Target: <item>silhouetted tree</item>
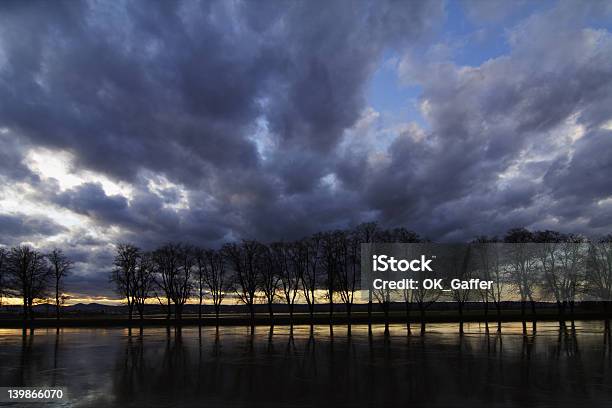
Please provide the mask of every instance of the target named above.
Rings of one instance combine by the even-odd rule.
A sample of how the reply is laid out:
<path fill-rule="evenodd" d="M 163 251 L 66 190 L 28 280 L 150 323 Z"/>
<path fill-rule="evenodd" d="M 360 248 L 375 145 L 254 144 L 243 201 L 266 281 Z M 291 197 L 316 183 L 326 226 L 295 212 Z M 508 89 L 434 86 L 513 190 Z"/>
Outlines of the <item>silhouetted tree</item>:
<path fill-rule="evenodd" d="M 373 289 L 372 294 L 379 304 L 383 312 L 384 317 L 385 331 L 384 329 L 385 334 L 389 334 L 389 314 L 391 302 L 391 291 L 387 288 L 383 288 L 379 289 Z"/>
<path fill-rule="evenodd" d="M 194 248 L 194 252 L 196 273 L 195 277 L 196 279 L 196 289 L 198 297 L 198 316 L 199 322 L 201 325 L 202 316 L 202 312 L 205 289 L 205 278 L 207 262 L 206 250 L 199 248 Z"/>
<path fill-rule="evenodd" d="M 396 243 L 419 243 L 424 241 L 418 234 L 405 228 L 402 227 L 389 230 L 383 230 L 378 232 L 376 239 L 381 242 Z M 413 289 L 407 288 L 402 291 L 405 309 L 405 314 L 407 333 L 408 335 L 412 334 L 411 321 L 411 316 L 412 306 L 415 301 L 415 293 Z M 421 253 L 409 255 L 407 252 L 404 257 L 411 258 L 415 256 L 419 256 Z M 371 322 L 371 316 L 369 313 L 369 319 Z"/>
<path fill-rule="evenodd" d="M 35 300 L 46 298 L 50 275 L 50 269 L 45 259 L 44 255 L 28 246 L 18 246 L 10 249 L 6 261 L 7 286 L 9 289 L 9 294 L 13 296 L 21 297 L 23 302 L 24 320 L 33 319 L 33 312 L 32 307 Z"/>
<path fill-rule="evenodd" d="M 135 270 L 131 277 L 131 291 L 132 303 L 137 309 L 141 323 L 143 321 L 146 301 L 150 298 L 155 287 L 155 270 L 151 254 L 146 252 L 139 255 Z"/>
<path fill-rule="evenodd" d="M 3 300 L 5 293 L 6 289 L 6 272 L 8 252 L 7 248 L 0 247 L 0 306 L 2 306 Z"/>
<path fill-rule="evenodd" d="M 191 296 L 193 292 L 193 287 L 192 274 L 195 261 L 194 253 L 192 247 L 180 244 L 178 254 L 178 265 L 177 272 L 170 286 L 170 296 L 174 304 L 175 312 L 175 317 L 179 322 L 182 318 L 184 305 Z"/>
<path fill-rule="evenodd" d="M 530 301 L 533 306 L 535 304 L 534 295 L 534 291 L 540 279 L 534 244 L 527 242 L 521 242 L 515 243 L 508 248 L 509 255 L 508 264 L 508 277 L 513 286 L 520 297 L 521 309 L 521 317 L 523 329 L 523 333 L 526 334 L 526 302 Z M 532 317 L 534 331 L 535 329 L 535 315 Z"/>
<path fill-rule="evenodd" d="M 270 248 L 275 268 L 280 280 L 280 284 L 281 294 L 289 310 L 290 324 L 293 327 L 293 322 L 294 306 L 296 298 L 299 292 L 300 277 L 303 272 L 303 264 L 299 252 L 299 244 L 288 244 L 279 242 L 271 244 Z M 298 263 L 291 262 L 294 254 L 298 257 Z"/>
<path fill-rule="evenodd" d="M 561 267 L 563 271 L 563 283 L 566 302 L 569 304 L 572 329 L 575 329 L 575 320 L 574 316 L 575 308 L 575 303 L 578 293 L 582 291 L 584 286 L 584 279 L 586 275 L 586 257 L 588 250 L 586 242 L 582 237 L 570 235 L 568 242 L 563 243 L 561 247 Z"/>
<path fill-rule="evenodd" d="M 155 270 L 155 279 L 157 289 L 164 295 L 167 308 L 167 319 L 170 319 L 171 313 L 171 306 L 175 284 L 179 271 L 181 259 L 181 254 L 182 248 L 180 244 L 167 243 L 153 252 L 152 257 Z M 159 293 L 157 291 L 157 297 L 161 305 L 163 303 Z"/>
<path fill-rule="evenodd" d="M 599 242 L 589 244 L 585 282 L 586 284 L 586 293 L 603 302 L 605 313 L 605 329 L 608 334 L 610 331 L 609 306 L 612 301 L 612 239 L 605 238 Z"/>
<path fill-rule="evenodd" d="M 503 252 L 503 244 L 498 243 L 496 238 L 478 237 L 473 245 L 478 269 L 482 278 L 486 281 L 491 281 L 492 284 L 490 288 L 479 290 L 483 298 L 485 306 L 485 329 L 488 334 L 489 328 L 488 311 L 489 299 L 492 301 L 496 310 L 497 322 L 497 332 L 501 333 L 502 328 L 501 307 L 502 295 L 505 291 L 506 278 L 502 263 Z"/>
<path fill-rule="evenodd" d="M 339 243 L 344 237 L 343 231 L 336 230 L 336 231 L 324 233 L 322 236 L 322 265 L 325 271 L 325 288 L 329 306 L 329 317 L 330 325 L 333 321 L 334 305 L 334 297 L 336 293 L 336 281 L 338 274 L 339 262 Z"/>
<path fill-rule="evenodd" d="M 272 325 L 274 324 L 273 304 L 278 294 L 279 286 L 281 277 L 273 254 L 269 247 L 263 244 L 258 244 L 257 255 L 256 254 L 257 259 L 256 264 L 258 280 L 258 288 L 264 295 L 268 308 L 269 317 Z"/>
<path fill-rule="evenodd" d="M 133 295 L 136 269 L 138 261 L 141 255 L 139 248 L 133 245 L 125 243 L 119 243 L 116 247 L 116 254 L 114 260 L 114 267 L 112 271 L 110 280 L 115 286 L 115 290 L 118 294 L 126 299 L 128 310 L 128 317 L 130 321 L 132 320 L 134 304 L 134 299 Z"/>
<path fill-rule="evenodd" d="M 231 243 L 223 246 L 223 252 L 234 273 L 234 290 L 239 300 L 247 306 L 251 317 L 251 325 L 253 326 L 255 322 L 255 311 L 254 306 L 258 288 L 259 280 L 258 257 L 260 254 L 260 244 L 255 241 L 250 241 L 244 240 L 241 244 Z"/>
<path fill-rule="evenodd" d="M 425 334 L 426 328 L 425 311 L 438 300 L 442 295 L 442 291 L 437 288 L 426 289 L 423 284 L 425 279 L 435 279 L 439 278 L 440 271 L 435 267 L 432 272 L 420 271 L 414 272 L 415 279 L 420 283 L 417 290 L 416 288 L 413 292 L 414 298 L 420 313 L 420 329 L 421 335 Z M 420 248 L 422 254 L 427 255 L 430 251 L 427 244 L 423 244 Z"/>
<path fill-rule="evenodd" d="M 313 324 L 314 312 L 314 308 L 316 301 L 316 292 L 319 281 L 319 274 L 321 262 L 320 260 L 321 254 L 321 237 L 318 233 L 309 238 L 303 239 L 292 246 L 291 259 L 292 265 L 300 279 L 302 291 L 308 307 L 311 325 Z"/>
<path fill-rule="evenodd" d="M 539 265 L 542 269 L 543 273 L 543 285 L 545 292 L 553 297 L 557 305 L 559 316 L 559 328 L 565 327 L 565 315 L 567 306 L 570 306 L 572 315 L 577 290 L 581 280 L 582 271 L 584 266 L 583 257 L 586 253 L 586 247 L 580 243 L 578 237 L 569 236 L 547 230 L 545 233 L 540 233 L 539 237 L 545 241 L 538 246 Z"/>
<path fill-rule="evenodd" d="M 444 266 L 452 278 L 464 281 L 475 277 L 474 270 L 471 263 L 472 249 L 470 244 L 466 245 L 461 244 L 452 246 L 447 248 L 445 259 L 446 262 Z M 451 290 L 451 295 L 457 306 L 459 315 L 459 331 L 460 335 L 464 335 L 464 316 L 463 316 L 465 304 L 470 298 L 472 290 L 460 288 Z"/>
<path fill-rule="evenodd" d="M 346 309 L 348 324 L 348 335 L 351 335 L 351 325 L 352 309 L 354 301 L 354 296 L 360 272 L 361 263 L 360 248 L 360 241 L 353 231 L 352 235 L 346 234 L 338 235 L 336 243 L 337 247 L 338 265 L 336 269 L 337 275 L 337 281 L 338 291 L 340 298 L 344 304 Z"/>
<path fill-rule="evenodd" d="M 355 235 L 357 236 L 360 243 L 371 243 L 379 240 L 383 242 L 388 242 L 389 237 L 385 237 L 381 235 L 381 231 L 379 231 L 378 226 L 376 222 L 371 222 L 359 224 L 355 229 Z M 368 312 L 368 320 L 371 324 L 372 319 L 372 314 L 373 298 L 374 296 L 372 288 L 369 288 L 368 293 L 368 304 L 367 308 Z M 369 329 L 371 332 L 371 326 L 370 324 Z"/>
<path fill-rule="evenodd" d="M 207 250 L 205 253 L 206 260 L 203 279 L 210 293 L 212 299 L 215 312 L 217 327 L 219 323 L 219 319 L 220 307 L 226 293 L 230 288 L 230 283 L 228 277 L 226 276 L 225 259 L 219 251 L 211 250 Z"/>
<path fill-rule="evenodd" d="M 62 285 L 65 278 L 70 272 L 73 266 L 73 262 L 65 255 L 61 249 L 54 248 L 47 256 L 47 258 L 50 264 L 52 272 L 52 278 L 54 282 L 55 290 L 56 319 L 60 320 L 61 302 L 61 292 L 63 289 Z"/>

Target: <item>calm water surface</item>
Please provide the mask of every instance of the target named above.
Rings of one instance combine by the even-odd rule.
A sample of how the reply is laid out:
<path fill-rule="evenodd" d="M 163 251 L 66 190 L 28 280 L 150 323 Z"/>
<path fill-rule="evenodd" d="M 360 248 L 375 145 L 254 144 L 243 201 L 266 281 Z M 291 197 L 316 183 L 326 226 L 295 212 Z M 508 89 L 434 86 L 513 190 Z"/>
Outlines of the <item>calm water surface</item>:
<path fill-rule="evenodd" d="M 291 336 L 288 328 L 276 327 L 271 335 L 268 328 L 258 326 L 253 334 L 246 328 L 195 328 L 185 328 L 179 333 L 161 328 L 146 328 L 141 336 L 136 329 L 131 334 L 125 329 L 41 329 L 24 336 L 21 330 L 0 330 L 0 386 L 62 386 L 69 395 L 63 406 L 81 407 L 258 406 L 272 407 L 333 406 L 464 406 L 468 407 L 559 406 L 612 406 L 612 361 L 610 344 L 605 344 L 602 324 L 578 322 L 576 333 L 560 333 L 554 324 L 541 323 L 537 335 L 524 338 L 520 333 L 520 325 L 506 325 L 502 336 L 484 334 L 481 325 L 471 323 L 462 339 L 456 333 L 456 325 L 429 325 L 427 335 L 407 337 L 403 325 L 392 326 L 390 336 L 384 337 L 382 327 L 375 327 L 373 335 L 368 335 L 367 326 L 353 326 L 352 337 L 347 336 L 345 327 L 335 326 L 331 336 L 329 326 L 316 326 L 312 335 L 309 327 L 296 327 Z"/>

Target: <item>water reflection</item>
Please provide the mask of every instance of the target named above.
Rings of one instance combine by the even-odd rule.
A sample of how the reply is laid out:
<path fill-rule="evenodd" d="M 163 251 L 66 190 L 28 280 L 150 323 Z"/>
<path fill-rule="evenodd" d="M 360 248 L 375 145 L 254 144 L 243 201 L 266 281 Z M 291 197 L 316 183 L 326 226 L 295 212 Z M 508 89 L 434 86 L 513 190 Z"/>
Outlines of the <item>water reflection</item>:
<path fill-rule="evenodd" d="M 406 325 L 391 325 L 387 336 L 384 327 L 373 326 L 370 334 L 368 326 L 353 325 L 349 337 L 346 327 L 315 326 L 236 328 L 204 328 L 125 330 L 73 329 L 0 332 L 0 386 L 65 386 L 74 406 L 289 406 L 396 406 L 400 405 L 455 406 L 546 406 L 606 405 L 612 396 L 612 361 L 610 334 L 603 334 L 603 324 L 577 322 L 575 328 L 562 330 L 542 322 L 536 335 L 521 336 L 521 325 L 504 327 L 504 334 L 485 334 L 485 328 L 476 324 L 466 325 L 466 335 L 458 336 L 453 325 L 433 325 L 425 336 L 406 336 Z"/>

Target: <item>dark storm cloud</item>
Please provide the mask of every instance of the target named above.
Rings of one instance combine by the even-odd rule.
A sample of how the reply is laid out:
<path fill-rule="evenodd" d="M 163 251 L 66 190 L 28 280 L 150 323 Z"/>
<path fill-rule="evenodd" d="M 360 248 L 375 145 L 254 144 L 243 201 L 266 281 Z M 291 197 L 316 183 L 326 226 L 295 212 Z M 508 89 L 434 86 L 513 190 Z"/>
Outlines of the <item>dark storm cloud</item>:
<path fill-rule="evenodd" d="M 6 4 L 0 18 L 8 63 L 2 74 L 0 85 L 0 122 L 37 143 L 73 150 L 80 165 L 132 181 L 140 168 L 160 171 L 183 183 L 196 184 L 214 168 L 258 169 L 258 157 L 250 136 L 254 130 L 254 119 L 262 115 L 269 117 L 271 129 L 279 139 L 318 150 L 331 148 L 358 116 L 364 105 L 362 88 L 382 49 L 390 42 L 418 36 L 442 10 L 437 2 L 411 2 L 393 7 L 383 3 L 376 7 L 364 2 L 335 2 L 324 8 L 313 2 L 294 2 L 282 11 L 262 15 L 263 10 L 277 8 L 274 3 L 244 2 L 233 8 L 233 3 L 222 2 L 68 3 L 52 5 L 45 3 Z"/>
<path fill-rule="evenodd" d="M 433 239 L 460 240 L 483 234 L 499 234 L 510 227 L 527 226 L 601 233 L 610 228 L 611 165 L 612 43 L 609 30 L 587 28 L 610 15 L 606 2 L 565 2 L 528 13 L 524 4 L 465 1 L 464 10 L 472 24 L 494 25 L 508 20 L 506 53 L 466 68 L 436 54 L 435 34 L 448 14 L 441 1 L 375 2 L 338 0 L 326 3 L 303 1 L 186 2 L 0 2 L 0 175 L 5 192 L 22 183 L 25 197 L 84 216 L 90 222 L 72 229 L 64 244 L 77 263 L 83 291 L 94 294 L 112 264 L 113 241 L 132 241 L 148 249 L 170 240 L 213 245 L 245 237 L 267 240 L 294 239 L 321 230 L 340 228 L 375 219 L 388 226 L 408 226 Z M 403 82 L 418 85 L 423 126 L 399 126 L 391 131 L 359 123 L 368 113 L 368 86 L 390 53 L 401 57 L 397 72 Z M 67 150 L 74 159 L 69 171 L 84 181 L 69 188 L 28 168 L 27 151 L 34 147 Z M 2 215 L 8 234 L 29 239 L 57 234 L 62 229 L 49 220 Z M 129 192 L 109 192 L 101 181 L 83 176 L 88 171 L 128 186 Z"/>
<path fill-rule="evenodd" d="M 422 37 L 440 22 L 443 11 L 442 2 L 368 2 L 336 1 L 323 6 L 315 2 L 292 2 L 280 8 L 276 2 L 184 2 L 48 3 L 5 3 L 0 18 L 5 63 L 0 74 L 0 124 L 36 145 L 66 149 L 74 154 L 76 168 L 93 170 L 138 185 L 138 198 L 128 204 L 125 197 L 106 196 L 99 185 L 83 185 L 54 197 L 52 202 L 105 223 L 125 226 L 135 233 L 166 228 L 164 234 L 180 234 L 186 226 L 213 229 L 215 237 L 259 235 L 257 224 L 274 223 L 280 218 L 271 208 L 287 212 L 289 204 L 337 199 L 318 188 L 322 179 L 334 165 L 334 149 L 347 129 L 357 120 L 365 105 L 364 88 L 387 47 L 402 48 Z M 159 197 L 150 195 L 141 182 L 142 171 L 163 174 L 171 181 L 213 195 L 213 204 L 198 214 L 199 226 L 190 226 L 190 214 L 181 214 L 180 220 L 164 211 Z M 256 144 L 263 120 L 270 145 L 263 161 Z M 277 225 L 276 229 L 297 228 L 307 220 L 286 216 L 287 225 Z M 297 209 L 291 213 L 307 216 L 307 210 Z M 199 204 L 189 203 L 196 210 Z"/>
<path fill-rule="evenodd" d="M 12 244 L 18 244 L 22 241 L 34 241 L 42 238 L 57 235 L 67 230 L 45 216 L 31 217 L 24 214 L 17 213 L 15 214 L 0 214 L 0 242 L 7 245 Z"/>
<path fill-rule="evenodd" d="M 164 207 L 164 201 L 167 201 L 167 196 L 159 196 L 148 192 L 138 191 L 128 204 L 128 198 L 121 195 L 107 195 L 100 183 L 84 183 L 74 188 L 59 193 L 52 197 L 52 202 L 79 214 L 88 216 L 102 226 L 116 226 L 123 227 L 129 233 L 136 235 L 140 233 L 149 234 L 154 234 L 158 240 L 162 236 L 171 232 L 179 233 L 180 221 L 177 213 Z"/>

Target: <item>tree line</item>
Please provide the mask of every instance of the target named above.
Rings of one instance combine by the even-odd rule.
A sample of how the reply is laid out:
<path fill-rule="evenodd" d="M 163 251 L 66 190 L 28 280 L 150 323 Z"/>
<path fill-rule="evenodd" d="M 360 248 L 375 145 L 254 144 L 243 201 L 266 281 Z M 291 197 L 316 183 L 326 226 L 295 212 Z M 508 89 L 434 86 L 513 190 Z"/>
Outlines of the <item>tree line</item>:
<path fill-rule="evenodd" d="M 36 301 L 44 300 L 49 301 L 54 298 L 57 319 L 60 319 L 61 307 L 66 298 L 63 292 L 63 284 L 73 267 L 73 262 L 65 255 L 61 249 L 54 249 L 48 253 L 43 253 L 26 245 L 21 245 L 9 249 L 0 247 L 0 303 L 3 297 L 14 297 L 22 299 L 24 321 L 33 318 L 33 307 Z"/>
<path fill-rule="evenodd" d="M 291 324 L 296 303 L 305 303 L 312 323 L 316 304 L 327 303 L 330 322 L 334 319 L 334 306 L 341 303 L 349 323 L 360 281 L 361 267 L 361 243 L 426 243 L 430 241 L 405 228 L 383 229 L 375 223 L 365 223 L 351 229 L 317 233 L 296 241 L 265 243 L 252 240 L 228 243 L 217 249 L 204 248 L 182 243 L 167 243 L 151 251 L 145 251 L 130 243 L 117 244 L 110 280 L 115 290 L 126 302 L 130 321 L 136 313 L 143 320 L 146 304 L 156 301 L 165 307 L 167 317 L 180 321 L 186 304 L 195 300 L 198 306 L 198 318 L 202 318 L 204 302 L 212 303 L 218 324 L 221 305 L 228 295 L 246 306 L 253 324 L 256 304 L 266 303 L 270 320 L 274 319 L 273 304 L 280 303 L 286 304 Z M 452 300 L 460 315 L 460 332 L 463 332 L 463 313 L 468 302 L 481 302 L 484 308 L 486 328 L 488 332 L 490 308 L 496 311 L 497 331 L 501 330 L 502 302 L 511 297 L 520 300 L 523 331 L 527 330 L 528 314 L 535 332 L 537 317 L 536 305 L 538 301 L 553 301 L 557 304 L 560 326 L 565 326 L 566 314 L 573 320 L 575 301 L 582 299 L 598 299 L 604 301 L 605 313 L 612 298 L 612 236 L 595 241 L 581 236 L 550 231 L 529 231 L 525 229 L 511 229 L 502 237 L 479 237 L 450 255 L 444 269 L 446 275 L 468 280 L 474 276 L 494 283 L 485 290 L 454 289 L 449 293 L 436 290 L 412 289 L 404 290 L 400 298 L 388 291 L 370 291 L 367 303 L 368 317 L 370 322 L 374 301 L 378 302 L 388 325 L 391 303 L 405 303 L 406 322 L 409 333 L 412 309 L 416 308 L 420 313 L 421 331 L 425 331 L 425 311 L 438 300 Z M 32 318 L 32 303 L 37 299 L 47 299 L 54 290 L 58 319 L 62 302 L 62 282 L 74 264 L 58 249 L 45 255 L 27 246 L 19 246 L 9 250 L 0 248 L 0 283 L 4 294 L 23 298 L 24 319 Z M 514 243 L 510 246 L 496 246 L 495 243 Z"/>
<path fill-rule="evenodd" d="M 145 304 L 152 299 L 157 299 L 160 304 L 165 305 L 168 319 L 174 312 L 174 318 L 180 321 L 186 303 L 196 297 L 198 304 L 198 314 L 201 319 L 205 297 L 211 301 L 218 321 L 220 307 L 226 295 L 230 294 L 247 307 L 252 323 L 255 318 L 255 305 L 262 302 L 267 304 L 270 319 L 274 319 L 273 304 L 281 302 L 287 305 L 291 322 L 293 322 L 294 307 L 299 300 L 306 302 L 310 318 L 314 317 L 315 304 L 321 300 L 329 305 L 330 320 L 334 316 L 334 303 L 339 301 L 345 305 L 346 312 L 350 317 L 360 277 L 360 243 L 383 239 L 389 242 L 417 242 L 421 240 L 417 234 L 402 228 L 379 230 L 375 223 L 360 225 L 353 229 L 319 233 L 296 241 L 265 244 L 254 240 L 228 243 L 217 249 L 207 249 L 181 243 L 168 243 L 152 251 L 144 251 L 132 244 L 122 243 L 117 245 L 111 279 L 118 294 L 126 300 L 129 320 L 136 313 L 143 318 Z"/>

